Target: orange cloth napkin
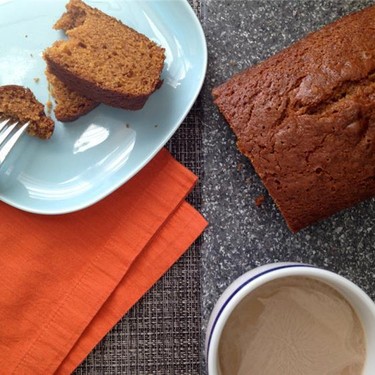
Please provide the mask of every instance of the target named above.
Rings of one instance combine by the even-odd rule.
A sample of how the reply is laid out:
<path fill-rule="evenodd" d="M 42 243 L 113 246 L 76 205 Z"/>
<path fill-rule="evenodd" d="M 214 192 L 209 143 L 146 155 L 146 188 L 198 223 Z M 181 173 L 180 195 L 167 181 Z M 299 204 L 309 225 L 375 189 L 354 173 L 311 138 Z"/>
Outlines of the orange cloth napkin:
<path fill-rule="evenodd" d="M 89 208 L 72 214 L 53 216 L 36 215 L 20 211 L 0 203 L 0 374 L 70 374 L 89 353 L 93 348 L 130 308 L 167 270 L 178 259 L 203 231 L 207 224 L 203 217 L 184 200 L 196 181 L 196 176 L 172 158 L 165 148 L 140 172 L 126 184 L 104 200 Z"/>

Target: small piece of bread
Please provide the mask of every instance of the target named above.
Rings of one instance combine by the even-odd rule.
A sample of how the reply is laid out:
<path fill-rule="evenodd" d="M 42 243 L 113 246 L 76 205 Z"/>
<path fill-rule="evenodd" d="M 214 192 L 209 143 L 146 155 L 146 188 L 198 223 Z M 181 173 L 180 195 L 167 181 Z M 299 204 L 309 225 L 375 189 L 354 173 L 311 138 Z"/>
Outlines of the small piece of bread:
<path fill-rule="evenodd" d="M 94 101 L 107 104 L 111 106 L 134 110 L 141 109 L 149 97 L 161 84 L 160 76 L 164 65 L 164 49 L 143 35 L 97 9 L 87 5 L 80 0 L 72 0 L 66 5 L 67 10 L 57 22 L 53 28 L 64 30 L 68 36 L 68 40 L 59 40 L 45 50 L 44 57 L 48 65 L 49 71 L 65 84 L 70 89 Z"/>
<path fill-rule="evenodd" d="M 8 85 L 4 86 L 0 86 L 0 118 L 5 119 L 11 118 L 13 120 L 22 123 L 31 122 L 27 130 L 30 135 L 36 136 L 42 139 L 48 139 L 52 136 L 54 129 L 54 124 L 53 120 L 46 116 L 43 105 L 39 102 L 37 100 L 31 90 L 22 86 L 12 85 Z"/>
<path fill-rule="evenodd" d="M 213 90 L 214 100 L 236 135 L 238 147 L 249 159 L 285 218 L 290 229 L 296 231 L 316 221 L 327 217 L 358 202 L 375 196 L 375 5 L 362 11 L 349 15 L 311 34 L 282 52 L 259 64 L 244 71 Z"/>
<path fill-rule="evenodd" d="M 69 122 L 73 121 L 86 114 L 95 108 L 100 104 L 75 92 L 71 90 L 61 81 L 47 69 L 45 73 L 49 84 L 51 95 L 54 97 L 56 105 L 55 106 L 54 111 L 56 119 L 62 122 Z"/>

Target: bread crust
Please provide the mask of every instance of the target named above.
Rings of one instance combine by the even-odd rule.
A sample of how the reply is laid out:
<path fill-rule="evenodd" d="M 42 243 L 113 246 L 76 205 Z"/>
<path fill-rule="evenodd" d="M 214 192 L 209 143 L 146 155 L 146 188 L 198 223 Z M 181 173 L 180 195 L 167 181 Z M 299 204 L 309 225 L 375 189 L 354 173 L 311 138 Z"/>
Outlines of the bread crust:
<path fill-rule="evenodd" d="M 116 107 L 129 110 L 137 110 L 142 109 L 147 100 L 151 94 L 138 96 L 127 95 L 123 95 L 114 91 L 105 89 L 99 86 L 94 82 L 89 81 L 72 73 L 67 69 L 53 61 L 46 54 L 45 59 L 48 65 L 48 69 L 70 89 L 82 95 L 87 97 L 96 102 L 106 104 L 110 106 Z M 159 83 L 158 87 L 160 87 Z"/>

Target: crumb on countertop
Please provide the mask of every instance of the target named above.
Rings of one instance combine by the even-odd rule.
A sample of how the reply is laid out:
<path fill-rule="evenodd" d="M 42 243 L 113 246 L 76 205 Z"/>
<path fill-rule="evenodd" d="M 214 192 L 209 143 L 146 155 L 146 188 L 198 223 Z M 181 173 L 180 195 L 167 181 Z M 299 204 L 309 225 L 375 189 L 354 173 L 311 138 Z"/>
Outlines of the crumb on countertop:
<path fill-rule="evenodd" d="M 258 208 L 259 207 L 263 204 L 265 200 L 265 196 L 263 195 L 259 195 L 259 196 L 255 198 L 255 204 Z"/>
<path fill-rule="evenodd" d="M 34 80 L 35 83 L 39 83 L 40 82 L 40 78 L 39 77 L 35 77 Z"/>
<path fill-rule="evenodd" d="M 237 171 L 240 172 L 243 170 L 244 166 L 244 164 L 239 162 L 237 165 Z"/>
<path fill-rule="evenodd" d="M 247 177 L 249 178 L 246 178 L 245 182 L 247 185 L 251 185 L 253 182 L 252 178 L 251 177 Z"/>

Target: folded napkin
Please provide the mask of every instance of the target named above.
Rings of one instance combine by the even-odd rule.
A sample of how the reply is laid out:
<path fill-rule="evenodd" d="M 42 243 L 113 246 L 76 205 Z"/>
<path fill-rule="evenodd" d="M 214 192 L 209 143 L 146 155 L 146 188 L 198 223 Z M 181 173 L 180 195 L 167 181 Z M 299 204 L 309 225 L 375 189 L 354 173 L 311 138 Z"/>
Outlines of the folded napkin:
<path fill-rule="evenodd" d="M 184 200 L 196 181 L 196 176 L 180 164 L 164 149 L 140 172 L 124 186 L 96 205 L 81 211 L 65 215 L 47 216 L 26 213 L 0 203 L 0 276 L 0 374 L 69 374 L 78 366 L 101 339 L 189 247 L 202 232 L 207 224 L 203 217 Z"/>

